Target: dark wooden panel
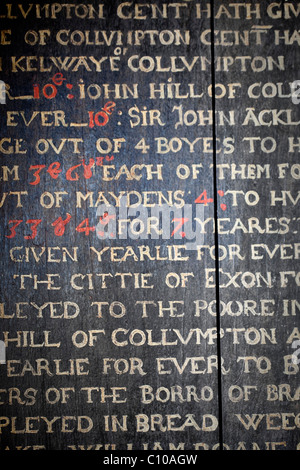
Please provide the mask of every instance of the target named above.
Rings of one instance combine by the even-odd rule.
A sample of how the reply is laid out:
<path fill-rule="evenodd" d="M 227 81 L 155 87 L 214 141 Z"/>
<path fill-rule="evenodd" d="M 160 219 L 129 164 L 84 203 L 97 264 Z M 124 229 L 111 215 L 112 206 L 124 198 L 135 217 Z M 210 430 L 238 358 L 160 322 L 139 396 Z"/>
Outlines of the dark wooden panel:
<path fill-rule="evenodd" d="M 297 264 L 298 143 L 297 130 L 299 116 L 297 99 L 290 96 L 290 82 L 297 80 L 297 33 L 290 39 L 281 39 L 296 29 L 299 2 L 287 2 L 282 6 L 269 2 L 149 2 L 112 2 L 81 4 L 6 4 L 1 6 L 1 77 L 7 86 L 6 103 L 0 106 L 2 253 L 0 311 L 2 338 L 6 343 L 6 364 L 0 365 L 1 387 L 0 449 L 33 446 L 54 450 L 91 448 L 111 450 L 200 450 L 228 448 L 296 449 L 299 437 L 299 398 L 297 394 L 298 365 L 291 360 L 298 339 Z M 141 234 L 141 223 L 150 230 Z"/>
<path fill-rule="evenodd" d="M 201 93 L 201 107 L 206 115 L 212 104 L 206 90 L 210 82 L 210 67 L 200 73 L 199 54 L 210 61 L 210 48 L 199 43 L 197 26 L 209 27 L 209 21 L 195 21 L 189 8 L 168 7 L 167 18 L 145 6 L 145 20 L 120 18 L 117 14 L 118 1 L 105 6 L 105 19 L 76 18 L 76 9 L 66 19 L 66 11 L 58 12 L 56 19 L 41 19 L 39 29 L 50 29 L 45 35 L 47 45 L 26 45 L 23 38 L 27 29 L 37 30 L 35 19 L 16 23 L 12 21 L 12 44 L 3 60 L 4 77 L 11 87 L 12 95 L 32 95 L 34 83 L 37 99 L 8 101 L 2 112 L 3 138 L 21 139 L 27 154 L 3 156 L 3 165 L 18 165 L 20 180 L 3 182 L 3 191 L 26 191 L 20 207 L 16 207 L 16 195 L 3 204 L 3 273 L 2 292 L 5 314 L 3 328 L 12 339 L 20 331 L 34 331 L 34 344 L 44 342 L 44 332 L 49 331 L 49 344 L 58 343 L 60 347 L 30 347 L 30 332 L 26 348 L 21 332 L 20 343 L 8 342 L 7 360 L 18 360 L 6 371 L 2 366 L 4 389 L 19 388 L 22 398 L 9 405 L 4 391 L 4 414 L 10 421 L 2 430 L 2 446 L 43 445 L 48 449 L 60 449 L 89 445 L 120 449 L 193 449 L 219 441 L 216 330 L 216 318 L 200 314 L 201 303 L 215 300 L 214 289 L 206 291 L 204 270 L 215 265 L 206 252 L 199 260 L 196 244 L 204 235 L 193 237 L 194 225 L 180 227 L 181 219 L 186 216 L 182 206 L 186 203 L 197 216 L 195 201 L 205 189 L 212 196 L 212 125 L 188 128 L 179 122 L 181 110 L 196 114 Z M 163 236 L 133 237 L 122 235 L 128 224 L 119 225 L 119 219 L 137 219 L 138 209 L 146 211 L 145 225 L 155 209 L 164 210 L 163 216 L 167 226 Z M 109 214 L 115 216 L 120 232 L 116 237 L 105 239 L 107 226 L 98 222 L 108 203 Z M 16 435 L 12 429 L 12 416 L 17 416 L 16 428 L 23 430 L 26 417 L 40 417 L 32 420 L 34 432 L 26 431 Z M 36 237 L 24 241 L 30 230 L 32 218 L 41 220 Z M 86 34 L 90 42 L 110 41 L 112 45 L 76 45 Z M 13 220 L 23 220 L 13 238 L 6 238 Z M 22 397 L 29 387 L 37 390 L 35 403 Z M 25 318 L 15 318 L 16 303 L 22 303 Z M 123 15 L 135 15 L 132 3 L 122 9 Z M 5 122 L 9 111 L 15 111 L 9 127 Z M 41 357 L 50 365 L 36 370 Z M 207 217 L 214 218 L 211 205 L 205 209 Z M 205 236 L 205 244 L 213 245 L 212 234 Z M 97 230 L 84 232 L 86 222 Z M 10 54 L 17 57 L 14 72 Z M 76 417 L 63 424 L 62 416 Z M 34 41 L 36 33 L 29 33 L 28 42 Z M 51 126 L 36 112 L 51 112 L 43 115 Z M 82 166 L 95 163 L 90 171 Z M 54 419 L 52 432 L 47 420 Z M 121 194 L 126 202 L 119 208 Z M 202 207 L 199 203 L 198 214 L 202 215 Z M 131 225 L 138 232 L 141 226 Z M 84 14 L 84 6 L 77 14 Z M 71 125 L 85 123 L 85 127 Z"/>
<path fill-rule="evenodd" d="M 293 172 L 298 166 L 299 147 L 292 145 L 298 142 L 299 108 L 292 100 L 291 83 L 297 79 L 298 46 L 296 42 L 283 39 L 285 35 L 290 36 L 296 27 L 295 10 L 297 2 L 282 5 L 271 2 L 247 2 L 250 8 L 248 20 L 242 7 L 239 13 L 240 19 L 236 19 L 232 7 L 226 5 L 231 17 L 224 14 L 218 16 L 224 6 L 224 2 L 215 2 L 215 60 L 227 56 L 232 63 L 226 72 L 224 68 L 216 69 L 216 91 L 220 83 L 225 86 L 228 95 L 216 100 L 217 117 L 223 111 L 229 113 L 232 109 L 232 122 L 217 120 L 217 137 L 222 138 L 229 135 L 234 139 L 234 152 L 230 155 L 218 154 L 218 189 L 224 191 L 224 197 L 219 197 L 219 204 L 226 200 L 227 210 L 225 215 L 219 208 L 219 218 L 228 218 L 219 232 L 219 242 L 223 247 L 234 243 L 240 251 L 232 260 L 220 259 L 220 281 L 219 285 L 221 324 L 221 353 L 230 356 L 230 372 L 222 377 L 223 429 L 223 444 L 231 448 L 270 450 L 296 449 L 299 438 L 297 420 L 299 409 L 298 384 L 298 365 L 292 362 L 294 341 L 298 339 L 297 296 L 297 215 L 298 178 Z M 235 91 L 235 97 L 229 97 L 230 85 Z M 227 31 L 222 46 L 221 31 Z"/>

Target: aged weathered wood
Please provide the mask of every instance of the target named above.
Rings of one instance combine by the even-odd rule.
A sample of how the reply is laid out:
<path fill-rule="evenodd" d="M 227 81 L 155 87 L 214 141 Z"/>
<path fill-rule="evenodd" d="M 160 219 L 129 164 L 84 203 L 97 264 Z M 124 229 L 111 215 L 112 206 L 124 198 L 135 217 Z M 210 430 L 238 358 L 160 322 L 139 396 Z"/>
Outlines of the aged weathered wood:
<path fill-rule="evenodd" d="M 6 363 L 0 366 L 0 449 L 31 446 L 51 450 L 83 449 L 114 450 L 296 450 L 299 440 L 299 304 L 297 300 L 299 245 L 297 241 L 299 178 L 299 107 L 296 81 L 299 62 L 297 25 L 300 2 L 180 2 L 157 2 L 90 2 L 86 4 L 6 4 L 1 6 L 1 79 L 6 85 L 5 104 L 0 105 L 2 256 L 0 310 L 1 336 L 5 343 Z"/>
<path fill-rule="evenodd" d="M 298 366 L 292 362 L 293 342 L 298 337 L 297 302 L 297 222 L 297 198 L 299 187 L 298 176 L 290 170 L 298 168 L 297 127 L 299 123 L 299 104 L 292 102 L 291 83 L 297 79 L 297 64 L 299 60 L 298 43 L 289 39 L 296 26 L 297 20 L 292 12 L 299 6 L 297 2 L 288 2 L 284 5 L 267 2 L 251 3 L 251 19 L 241 21 L 225 17 L 215 20 L 216 57 L 231 56 L 234 62 L 227 71 L 216 69 L 216 83 L 221 83 L 228 89 L 231 83 L 235 83 L 235 97 L 216 101 L 216 112 L 234 110 L 233 122 L 217 123 L 217 137 L 231 136 L 234 140 L 235 152 L 231 155 L 219 154 L 218 187 L 227 195 L 218 199 L 220 204 L 227 196 L 228 206 L 226 217 L 231 217 L 225 231 L 219 232 L 219 244 L 224 245 L 233 243 L 240 247 L 240 254 L 230 263 L 228 259 L 220 260 L 220 278 L 221 328 L 224 335 L 220 353 L 230 358 L 230 372 L 222 378 L 224 441 L 230 448 L 238 448 L 269 450 L 296 449 L 299 439 L 298 417 L 299 409 L 299 389 Z M 219 11 L 223 2 L 214 2 L 215 14 Z M 228 31 L 222 46 L 220 30 Z"/>

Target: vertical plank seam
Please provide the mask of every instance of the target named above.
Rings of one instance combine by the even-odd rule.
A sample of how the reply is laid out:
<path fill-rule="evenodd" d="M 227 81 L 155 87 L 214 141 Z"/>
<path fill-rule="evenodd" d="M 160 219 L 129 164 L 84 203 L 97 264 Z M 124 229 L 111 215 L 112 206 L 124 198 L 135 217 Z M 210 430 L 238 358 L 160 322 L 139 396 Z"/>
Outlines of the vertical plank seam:
<path fill-rule="evenodd" d="M 220 325 L 220 312 L 219 269 L 219 240 L 218 225 L 217 221 L 218 217 L 217 194 L 217 165 L 216 136 L 216 108 L 215 85 L 216 82 L 215 77 L 215 55 L 214 26 L 214 0 L 210 0 L 210 4 L 211 16 L 210 20 L 211 38 L 211 68 L 212 102 L 212 115 L 213 113 L 212 124 L 213 150 L 213 169 L 214 217 L 214 239 L 216 256 L 215 257 L 215 270 L 216 288 L 215 292 L 216 298 L 216 317 L 217 339 L 217 362 L 218 366 L 217 371 L 218 397 L 218 404 L 219 438 L 220 450 L 223 450 L 223 417 L 222 394 L 221 348 Z"/>

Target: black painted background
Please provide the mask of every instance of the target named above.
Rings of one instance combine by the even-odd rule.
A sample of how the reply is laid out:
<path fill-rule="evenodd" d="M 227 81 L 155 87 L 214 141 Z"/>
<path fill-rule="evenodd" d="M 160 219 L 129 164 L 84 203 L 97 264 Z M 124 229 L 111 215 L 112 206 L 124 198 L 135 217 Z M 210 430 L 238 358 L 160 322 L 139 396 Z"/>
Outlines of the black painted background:
<path fill-rule="evenodd" d="M 202 245 L 239 245 L 244 259 L 214 261 L 206 250 L 202 260 L 197 260 L 197 251 L 188 251 L 189 261 L 151 261 L 137 262 L 129 258 L 124 263 L 98 262 L 90 247 L 99 250 L 106 246 L 131 246 L 137 251 L 139 245 L 161 246 L 161 254 L 166 254 L 168 245 L 183 244 L 182 240 L 117 240 L 101 241 L 93 231 L 87 236 L 74 230 L 87 216 L 92 224 L 97 224 L 97 207 L 76 208 L 76 192 L 161 191 L 185 191 L 185 203 L 195 205 L 195 200 L 205 189 L 214 202 L 204 207 L 204 218 L 216 217 L 215 204 L 219 218 L 227 218 L 231 227 L 237 217 L 247 226 L 248 218 L 257 217 L 263 227 L 265 218 L 297 218 L 297 205 L 270 207 L 270 190 L 289 190 L 296 197 L 299 183 L 290 177 L 277 179 L 277 163 L 298 163 L 298 151 L 288 152 L 288 136 L 297 137 L 297 126 L 243 127 L 246 109 L 252 107 L 258 112 L 263 109 L 291 109 L 296 120 L 300 109 L 289 98 L 252 100 L 247 95 L 248 86 L 256 82 L 286 83 L 297 79 L 299 61 L 298 44 L 274 46 L 271 32 L 263 36 L 262 45 L 220 47 L 201 44 L 200 33 L 212 27 L 216 30 L 244 30 L 256 25 L 271 25 L 281 30 L 297 28 L 298 19 L 272 20 L 263 14 L 270 2 L 260 2 L 262 18 L 249 20 L 227 18 L 225 14 L 211 22 L 210 18 L 197 19 L 194 13 L 195 2 L 190 2 L 178 20 L 171 12 L 169 19 L 123 20 L 116 17 L 118 1 L 105 2 L 105 20 L 53 19 L 36 20 L 30 16 L 25 20 L 1 19 L 1 29 L 12 29 L 12 45 L 1 47 L 2 65 L 1 79 L 9 83 L 12 96 L 32 94 L 33 83 L 46 84 L 56 72 L 11 72 L 9 56 L 114 56 L 114 46 L 61 46 L 53 40 L 46 46 L 25 45 L 24 35 L 27 30 L 50 29 L 52 39 L 59 29 L 82 30 L 190 30 L 190 45 L 152 46 L 146 42 L 141 46 L 130 46 L 121 58 L 119 71 L 109 71 L 106 62 L 101 73 L 89 72 L 80 67 L 78 72 L 62 72 L 77 94 L 73 100 L 67 99 L 67 90 L 63 84 L 54 100 L 8 100 L 1 108 L 1 138 L 25 139 L 27 155 L 1 155 L 1 166 L 19 165 L 19 181 L 2 181 L 2 192 L 28 191 L 23 207 L 17 208 L 13 197 L 7 198 L 1 209 L 1 302 L 5 304 L 6 316 L 15 312 L 15 302 L 33 302 L 39 306 L 47 302 L 76 302 L 81 313 L 73 320 L 50 319 L 48 313 L 39 319 L 30 307 L 27 319 L 1 319 L 1 329 L 14 337 L 19 330 L 35 331 L 36 339 L 43 339 L 42 331 L 50 331 L 52 343 L 61 342 L 60 348 L 18 348 L 11 342 L 6 350 L 7 359 L 34 362 L 37 358 L 60 359 L 65 367 L 70 359 L 89 358 L 88 376 L 41 376 L 7 377 L 6 366 L 1 364 L 1 417 L 17 417 L 17 428 L 22 430 L 26 416 L 46 416 L 49 420 L 56 416 L 90 416 L 94 427 L 89 433 L 61 432 L 60 420 L 53 427 L 53 433 L 46 433 L 45 424 L 41 420 L 38 434 L 12 434 L 10 426 L 4 427 L 0 435 L 1 449 L 8 447 L 40 445 L 50 450 L 64 450 L 70 446 L 111 445 L 124 451 L 129 443 L 136 449 L 161 449 L 178 448 L 189 450 L 219 448 L 221 440 L 229 448 L 268 449 L 270 442 L 281 442 L 280 449 L 296 449 L 299 439 L 299 425 L 293 419 L 300 412 L 296 393 L 298 374 L 285 375 L 283 357 L 294 353 L 286 340 L 299 323 L 298 316 L 283 316 L 283 300 L 297 299 L 296 285 L 292 280 L 285 289 L 280 286 L 278 271 L 297 271 L 298 260 L 251 259 L 250 244 L 266 243 L 271 248 L 280 243 L 292 244 L 297 242 L 296 223 L 291 224 L 287 235 L 237 232 L 216 237 L 209 223 Z M 99 112 L 108 100 L 101 97 L 96 101 L 78 99 L 78 84 L 81 79 L 87 84 L 138 83 L 139 99 L 115 100 L 116 107 L 106 127 L 83 128 L 41 127 L 37 119 L 28 128 L 20 123 L 17 127 L 6 127 L 6 111 L 25 110 L 26 116 L 35 111 L 65 110 L 67 123 L 86 121 L 89 111 Z M 191 328 L 205 330 L 219 327 L 224 330 L 235 328 L 276 329 L 276 344 L 249 345 L 239 334 L 239 344 L 233 344 L 232 332 L 211 343 L 202 338 L 199 346 L 192 339 L 188 345 L 165 346 L 117 347 L 111 342 L 111 334 L 116 328 L 153 330 L 154 339 L 160 340 L 160 329 L 178 329 L 185 338 Z M 223 56 L 285 56 L 285 69 L 253 73 L 249 67 L 243 73 L 237 65 L 226 72 L 213 69 L 201 70 L 198 62 L 191 72 L 132 72 L 127 65 L 128 57 L 135 54 L 142 56 L 160 56 L 168 63 L 170 56 L 184 56 L 190 62 L 194 56 L 205 56 L 209 60 Z M 99 156 L 95 143 L 101 137 L 112 139 L 125 137 L 126 141 L 112 162 L 117 168 L 139 164 L 163 164 L 163 181 L 152 180 L 128 181 L 121 177 L 118 181 L 104 182 L 101 178 L 101 168 L 95 167 L 93 176 L 88 180 L 66 181 L 65 172 L 70 167 Z M 153 273 L 153 289 L 121 289 L 117 281 L 109 281 L 109 288 L 101 289 L 95 279 L 95 289 L 74 290 L 70 285 L 71 274 L 119 273 Z M 207 385 L 214 391 L 211 401 L 142 404 L 139 387 L 146 384 L 154 388 L 178 386 L 195 386 L 198 392 Z M 192 425 L 178 432 L 159 429 L 145 433 L 136 431 L 137 414 L 181 415 L 177 425 L 182 426 L 190 413 L 201 428 L 203 414 L 218 418 L 219 426 L 212 432 L 195 429 Z M 232 154 L 205 152 L 197 145 L 191 154 L 186 146 L 179 152 L 160 155 L 154 151 L 157 137 L 195 139 L 199 137 L 233 138 L 235 150 Z M 182 374 L 158 375 L 156 368 L 156 357 L 175 357 L 181 366 L 187 357 L 222 357 L 228 373 L 191 374 L 188 367 Z M 271 272 L 273 286 L 247 289 L 235 286 L 206 288 L 205 269 L 217 267 L 233 275 L 238 272 Z M 218 302 L 222 314 L 222 303 L 252 300 L 259 304 L 261 299 L 274 299 L 272 316 L 239 315 L 212 316 L 207 310 L 195 317 L 195 301 Z M 13 263 L 9 251 L 15 246 L 32 247 L 78 247 L 78 262 L 54 263 L 47 262 Z M 184 126 L 175 127 L 176 121 L 173 107 L 182 105 L 185 110 L 234 110 L 235 125 L 228 125 Z M 231 179 L 228 171 L 224 180 L 215 179 L 213 164 L 270 164 L 271 179 Z M 195 89 L 205 91 L 201 99 L 149 99 L 149 83 L 166 83 L 171 78 L 186 90 L 189 83 L 195 83 Z M 142 359 L 146 375 L 103 374 L 103 358 L 136 358 Z M 160 301 L 184 301 L 184 316 L 159 318 L 156 308 L 144 319 L 135 301 Z M 87 403 L 81 387 L 127 387 L 126 404 L 101 403 L 99 394 L 94 393 L 94 403 Z M 160 110 L 165 126 L 131 127 L 128 112 L 134 105 Z M 81 154 L 74 154 L 69 143 L 58 156 L 52 150 L 40 156 L 35 149 L 36 140 L 43 139 L 82 138 Z M 61 289 L 50 291 L 42 283 L 36 291 L 30 286 L 23 291 L 13 275 L 32 274 L 44 281 L 46 273 L 59 274 Z M 27 234 L 24 221 L 13 239 L 7 239 L 9 220 L 42 219 L 36 239 L 24 240 Z M 35 405 L 8 404 L 5 390 L 16 387 L 23 393 L 29 387 L 38 390 Z M 242 138 L 249 137 L 273 137 L 277 144 L 276 152 L 267 154 L 259 150 L 250 154 Z M 121 302 L 127 307 L 124 318 L 114 318 L 107 314 L 98 319 L 92 302 Z M 64 172 L 54 181 L 44 169 L 40 185 L 32 186 L 31 165 L 49 165 L 57 160 Z M 235 99 L 210 97 L 206 89 L 214 81 L 221 84 L 240 83 Z M 73 332 L 105 329 L 93 347 L 76 348 L 72 343 Z M 260 374 L 251 362 L 251 372 L 246 374 L 239 356 L 268 357 L 273 365 L 268 373 Z M 68 403 L 46 404 L 45 393 L 50 387 L 74 387 Z M 187 288 L 168 289 L 164 279 L 169 272 L 194 272 Z M 271 385 L 288 384 L 296 400 L 267 401 L 267 387 Z M 272 429 L 267 429 L 265 415 L 256 430 L 243 427 L 236 416 L 264 415 L 274 413 Z M 257 206 L 248 206 L 242 199 L 233 207 L 229 191 L 257 191 L 261 199 Z M 44 192 L 66 191 L 61 207 L 46 209 L 40 206 L 40 196 Z M 176 176 L 176 167 L 180 164 L 190 165 L 203 164 L 198 179 L 179 180 Z M 228 396 L 230 386 L 239 387 L 256 386 L 248 400 L 231 401 Z M 127 416 L 127 430 L 105 431 L 104 418 L 114 415 L 122 422 L 122 416 Z M 68 213 L 73 216 L 62 237 L 55 237 L 52 223 L 59 217 L 66 218 Z M 145 155 L 134 147 L 144 137 L 151 147 Z M 230 9 L 229 2 L 212 2 L 216 12 L 222 4 Z M 288 429 L 282 429 L 282 412 L 287 414 Z M 224 191 L 225 196 L 218 195 L 216 191 Z M 219 206 L 226 202 L 226 211 Z M 297 8 L 298 2 L 289 2 Z"/>

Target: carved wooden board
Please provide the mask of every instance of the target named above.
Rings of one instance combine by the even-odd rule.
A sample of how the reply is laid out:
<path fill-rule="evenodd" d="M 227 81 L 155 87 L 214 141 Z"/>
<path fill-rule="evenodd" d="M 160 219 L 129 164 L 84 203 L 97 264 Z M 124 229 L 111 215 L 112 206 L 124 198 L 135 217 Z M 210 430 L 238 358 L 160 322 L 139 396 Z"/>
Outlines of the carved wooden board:
<path fill-rule="evenodd" d="M 204 450 L 295 450 L 300 446 L 299 373 L 299 199 L 299 103 L 299 2 L 236 1 L 114 2 L 4 4 L 0 6 L 2 99 L 0 108 L 1 202 L 1 282 L 0 449 L 95 450 L 199 451 Z"/>

